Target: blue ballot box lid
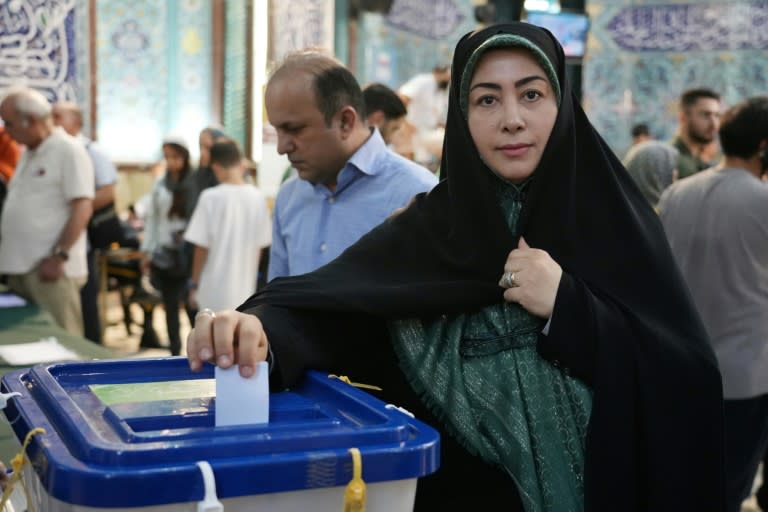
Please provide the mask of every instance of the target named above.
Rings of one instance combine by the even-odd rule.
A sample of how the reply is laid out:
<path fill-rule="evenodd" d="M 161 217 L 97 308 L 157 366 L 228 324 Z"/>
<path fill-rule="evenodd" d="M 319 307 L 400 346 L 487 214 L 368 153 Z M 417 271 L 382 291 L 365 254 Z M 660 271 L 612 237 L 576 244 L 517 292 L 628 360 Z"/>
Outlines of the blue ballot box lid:
<path fill-rule="evenodd" d="M 93 507 L 139 507 L 201 500 L 204 494 L 203 478 L 195 463 L 206 460 L 214 470 L 218 497 L 225 498 L 346 485 L 352 477 L 352 460 L 348 448 L 357 447 L 362 455 L 363 480 L 370 483 L 421 477 L 436 471 L 439 464 L 439 434 L 431 427 L 363 391 L 326 374 L 310 370 L 295 389 L 270 394 L 270 420 L 268 424 L 214 427 L 215 397 L 210 392 L 191 397 L 167 392 L 140 394 L 140 400 L 131 397 L 105 401 L 94 391 L 103 385 L 129 385 L 161 382 L 166 390 L 213 383 L 214 367 L 208 364 L 199 374 L 190 372 L 185 358 L 158 358 L 47 364 L 6 374 L 2 380 L 2 392 L 18 392 L 22 395 L 10 400 L 4 412 L 20 441 L 35 427 L 45 428 L 45 433 L 34 437 L 26 452 L 47 494 L 67 503 Z"/>

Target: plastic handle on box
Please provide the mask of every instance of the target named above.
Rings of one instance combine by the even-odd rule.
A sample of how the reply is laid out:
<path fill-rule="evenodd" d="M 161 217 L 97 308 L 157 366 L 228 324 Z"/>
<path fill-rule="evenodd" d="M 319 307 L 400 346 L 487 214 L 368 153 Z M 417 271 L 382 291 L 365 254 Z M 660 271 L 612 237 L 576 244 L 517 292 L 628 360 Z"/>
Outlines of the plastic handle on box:
<path fill-rule="evenodd" d="M 21 396 L 21 393 L 17 392 L 11 392 L 9 393 L 0 393 L 0 409 L 4 409 L 6 407 L 8 399 L 9 399 L 16 396 Z"/>
<path fill-rule="evenodd" d="M 216 493 L 216 486 L 214 474 L 210 464 L 206 461 L 200 461 L 196 463 L 203 477 L 204 489 L 205 492 L 203 500 L 197 504 L 197 512 L 224 512 L 224 505 L 218 500 Z"/>

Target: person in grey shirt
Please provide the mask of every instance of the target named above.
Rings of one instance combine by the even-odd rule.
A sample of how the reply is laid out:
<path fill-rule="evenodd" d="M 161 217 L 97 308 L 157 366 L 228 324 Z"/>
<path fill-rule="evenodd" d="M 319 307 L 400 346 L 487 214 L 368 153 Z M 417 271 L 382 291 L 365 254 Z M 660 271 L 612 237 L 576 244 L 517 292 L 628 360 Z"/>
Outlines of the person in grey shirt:
<path fill-rule="evenodd" d="M 726 113 L 719 131 L 720 141 L 725 157 L 722 164 L 675 183 L 662 194 L 658 209 L 674 255 L 686 280 L 715 350 L 723 379 L 726 452 L 727 512 L 739 512 L 742 502 L 749 494 L 760 461 L 768 446 L 768 186 L 761 179 L 768 167 L 768 95 L 747 100 L 735 106 Z"/>

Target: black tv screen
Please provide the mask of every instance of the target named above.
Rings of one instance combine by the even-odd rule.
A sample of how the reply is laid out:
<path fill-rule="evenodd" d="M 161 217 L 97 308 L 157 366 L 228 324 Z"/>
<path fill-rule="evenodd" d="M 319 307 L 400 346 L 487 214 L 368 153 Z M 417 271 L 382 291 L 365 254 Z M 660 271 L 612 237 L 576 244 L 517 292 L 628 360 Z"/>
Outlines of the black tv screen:
<path fill-rule="evenodd" d="M 586 46 L 586 40 L 589 27 L 589 19 L 586 14 L 564 12 L 554 13 L 530 11 L 526 16 L 526 21 L 531 24 L 546 28 L 555 36 L 564 48 L 565 57 L 578 58 L 583 57 Z"/>

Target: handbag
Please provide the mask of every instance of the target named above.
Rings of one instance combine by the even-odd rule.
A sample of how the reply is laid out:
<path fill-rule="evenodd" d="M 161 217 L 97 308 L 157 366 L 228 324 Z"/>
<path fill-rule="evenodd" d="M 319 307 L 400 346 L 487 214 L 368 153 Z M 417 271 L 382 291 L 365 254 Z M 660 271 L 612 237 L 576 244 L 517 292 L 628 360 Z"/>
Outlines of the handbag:
<path fill-rule="evenodd" d="M 114 203 L 111 203 L 101 208 L 94 211 L 88 224 L 87 229 L 88 238 L 93 249 L 105 249 L 114 243 L 122 244 L 124 240 L 124 233 L 122 224 L 115 210 Z"/>
<path fill-rule="evenodd" d="M 188 259 L 186 254 L 182 245 L 174 246 L 163 245 L 157 248 L 151 253 L 150 262 L 150 266 L 152 271 L 162 278 L 175 279 L 186 279 L 188 272 Z"/>

